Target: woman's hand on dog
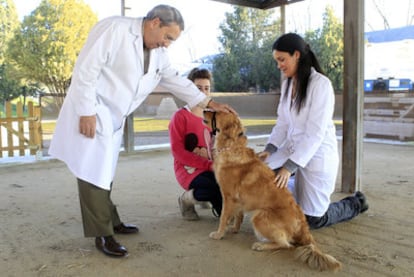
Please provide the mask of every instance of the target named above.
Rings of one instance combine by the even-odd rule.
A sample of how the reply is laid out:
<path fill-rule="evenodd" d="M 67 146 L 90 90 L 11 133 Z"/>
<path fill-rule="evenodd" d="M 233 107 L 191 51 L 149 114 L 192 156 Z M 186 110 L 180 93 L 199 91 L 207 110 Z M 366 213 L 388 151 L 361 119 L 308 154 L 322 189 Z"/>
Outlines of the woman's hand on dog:
<path fill-rule="evenodd" d="M 288 186 L 288 182 L 291 175 L 291 173 L 286 169 L 282 167 L 277 173 L 275 178 L 274 182 L 278 188 L 284 188 Z"/>
<path fill-rule="evenodd" d="M 283 188 L 288 186 L 288 182 L 291 175 L 291 173 L 286 169 L 282 167 L 282 168 L 277 171 L 276 176 L 274 180 L 275 185 L 279 188 Z M 262 161 L 264 162 L 270 155 L 271 154 L 267 151 L 264 151 L 257 153 L 257 157 Z"/>

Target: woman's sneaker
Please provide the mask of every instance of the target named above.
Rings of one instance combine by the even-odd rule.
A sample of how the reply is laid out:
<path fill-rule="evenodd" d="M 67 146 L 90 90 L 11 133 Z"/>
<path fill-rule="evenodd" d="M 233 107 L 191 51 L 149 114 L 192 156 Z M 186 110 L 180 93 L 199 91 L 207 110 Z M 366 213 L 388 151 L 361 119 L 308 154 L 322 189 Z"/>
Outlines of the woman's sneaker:
<path fill-rule="evenodd" d="M 192 200 L 186 199 L 186 193 L 188 193 L 186 190 L 178 199 L 179 207 L 182 215 L 185 220 L 192 221 L 199 220 L 199 217 L 196 211 Z"/>
<path fill-rule="evenodd" d="M 355 197 L 357 197 L 361 205 L 360 208 L 360 213 L 363 213 L 368 210 L 369 206 L 368 204 L 365 196 L 362 192 L 358 191 L 355 193 Z"/>
<path fill-rule="evenodd" d="M 210 209 L 212 207 L 210 203 L 206 201 L 204 202 L 199 202 L 198 204 L 201 209 Z"/>

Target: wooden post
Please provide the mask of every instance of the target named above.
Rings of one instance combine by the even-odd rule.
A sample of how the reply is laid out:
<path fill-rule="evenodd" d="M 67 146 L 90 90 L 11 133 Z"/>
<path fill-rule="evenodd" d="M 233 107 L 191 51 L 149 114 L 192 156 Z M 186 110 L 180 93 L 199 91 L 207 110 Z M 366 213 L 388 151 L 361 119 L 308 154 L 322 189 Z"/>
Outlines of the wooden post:
<path fill-rule="evenodd" d="M 36 106 L 32 103 L 34 102 L 29 102 L 28 105 L 28 114 L 30 119 L 29 122 L 29 140 L 30 154 L 32 155 L 36 155 L 38 151 L 42 151 L 43 143 L 42 138 L 41 117 L 41 108 L 40 106 Z"/>
<path fill-rule="evenodd" d="M 125 152 L 129 153 L 134 151 L 134 144 L 135 146 L 134 137 L 134 116 L 132 112 L 125 120 L 126 120 L 124 128 L 124 146 Z M 130 8 L 125 6 L 125 0 L 121 0 L 121 15 L 125 17 L 125 11 Z"/>
<path fill-rule="evenodd" d="M 342 169 L 342 184 L 341 191 L 347 193 L 356 191 L 361 189 L 361 178 L 363 135 L 363 114 L 364 88 L 363 84 L 364 68 L 364 0 L 348 0 L 344 2 L 344 67 L 343 122 Z"/>
<path fill-rule="evenodd" d="M 16 119 L 17 123 L 18 127 L 17 125 L 18 131 L 17 129 L 18 135 L 18 142 L 19 140 L 18 146 L 19 152 L 19 156 L 23 156 L 25 155 L 25 151 L 24 132 L 24 121 L 23 106 L 21 102 L 19 100 L 16 105 L 16 113 L 17 117 Z"/>
<path fill-rule="evenodd" d="M 5 107 L 6 105 L 6 118 L 9 118 L 6 123 L 6 129 L 8 130 L 12 130 L 12 120 L 11 122 L 12 114 L 12 106 L 10 102 L 6 102 Z M 8 131 L 7 132 L 7 137 L 8 153 L 8 157 L 12 157 L 14 156 L 13 145 L 13 139 L 12 132 Z"/>
<path fill-rule="evenodd" d="M 281 26 L 280 24 L 281 30 L 280 28 L 281 34 L 286 34 L 286 5 L 282 5 L 280 6 L 281 20 Z M 280 73 L 280 89 L 281 87 L 283 82 L 286 78 L 282 72 L 281 70 Z"/>
<path fill-rule="evenodd" d="M 2 121 L 0 118 L 0 158 L 3 158 L 3 145 L 2 132 L 2 128 L 3 130 L 2 125 Z"/>
<path fill-rule="evenodd" d="M 29 143 L 30 153 L 31 155 L 35 155 L 36 153 L 36 149 L 32 146 L 36 145 L 35 136 L 35 132 L 36 132 L 33 119 L 28 121 L 29 129 Z M 33 105 L 32 101 L 31 103 L 30 101 L 28 104 L 28 117 L 32 119 L 34 118 Z"/>
<path fill-rule="evenodd" d="M 280 8 L 280 15 L 281 21 L 280 25 L 281 29 L 281 34 L 284 34 L 286 31 L 286 5 L 281 5 Z"/>
<path fill-rule="evenodd" d="M 124 128 L 124 146 L 125 152 L 129 153 L 134 151 L 134 144 L 135 146 L 134 139 L 134 124 L 133 126 L 134 119 L 133 112 L 132 114 L 128 116 L 125 120 L 126 120 Z"/>

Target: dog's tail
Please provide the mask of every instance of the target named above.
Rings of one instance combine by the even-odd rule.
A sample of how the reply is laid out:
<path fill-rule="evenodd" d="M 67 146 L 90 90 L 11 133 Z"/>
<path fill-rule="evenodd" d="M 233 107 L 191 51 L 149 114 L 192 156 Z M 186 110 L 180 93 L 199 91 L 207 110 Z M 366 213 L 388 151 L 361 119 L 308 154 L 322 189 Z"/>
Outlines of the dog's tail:
<path fill-rule="evenodd" d="M 322 253 L 314 243 L 310 243 L 310 244 L 297 247 L 295 250 L 295 258 L 307 264 L 310 268 L 319 270 L 320 271 L 330 270 L 335 272 L 341 269 L 342 264 L 332 256 L 327 254 Z"/>

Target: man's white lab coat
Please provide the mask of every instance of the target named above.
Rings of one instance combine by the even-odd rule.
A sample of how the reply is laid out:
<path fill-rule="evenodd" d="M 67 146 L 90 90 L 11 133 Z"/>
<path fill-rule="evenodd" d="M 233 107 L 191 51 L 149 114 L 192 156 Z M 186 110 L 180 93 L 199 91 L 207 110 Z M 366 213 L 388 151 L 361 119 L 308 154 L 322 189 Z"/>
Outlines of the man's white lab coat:
<path fill-rule="evenodd" d="M 71 84 L 58 118 L 56 127 L 49 151 L 50 155 L 65 162 L 76 177 L 91 183 L 108 191 L 113 180 L 123 135 L 124 123 L 127 116 L 133 112 L 159 84 L 193 107 L 207 97 L 197 89 L 190 80 L 178 76 L 178 72 L 171 68 L 166 48 L 158 48 L 150 50 L 150 60 L 148 72 L 144 74 L 142 18 L 111 17 L 97 23 L 90 33 L 86 43 L 80 53 L 74 69 Z M 96 135 L 92 140 L 79 133 L 79 117 L 97 114 L 97 124 Z"/>

